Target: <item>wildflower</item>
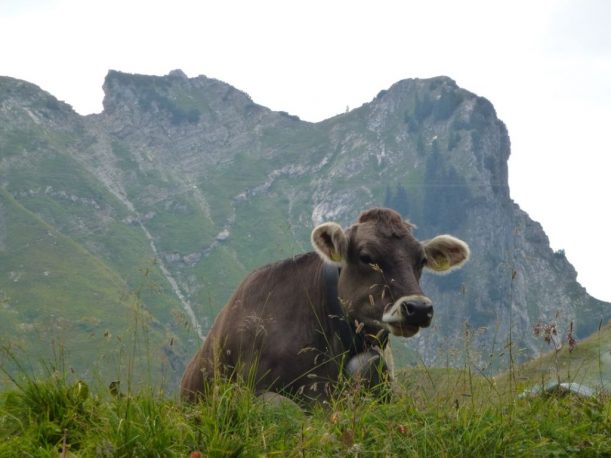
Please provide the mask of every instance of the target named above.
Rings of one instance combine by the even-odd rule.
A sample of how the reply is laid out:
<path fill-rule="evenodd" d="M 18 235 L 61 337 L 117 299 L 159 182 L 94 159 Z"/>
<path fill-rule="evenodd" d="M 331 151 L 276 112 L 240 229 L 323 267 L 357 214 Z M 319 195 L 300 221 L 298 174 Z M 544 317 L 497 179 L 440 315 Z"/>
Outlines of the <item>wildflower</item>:
<path fill-rule="evenodd" d="M 340 437 L 341 442 L 347 447 L 350 447 L 354 445 L 354 434 L 352 430 L 351 429 L 347 429 L 342 432 L 342 433 Z"/>
<path fill-rule="evenodd" d="M 573 330 L 573 321 L 571 321 L 570 324 L 569 329 L 567 333 L 567 339 L 569 347 L 569 352 L 571 352 L 575 349 L 577 342 L 576 338 L 574 337 Z"/>
<path fill-rule="evenodd" d="M 533 327 L 533 331 L 534 335 L 538 337 L 542 337 L 544 341 L 548 344 L 553 343 L 556 351 L 559 351 L 562 347 L 562 343 L 558 335 L 556 324 L 555 321 L 551 323 L 538 323 Z"/>

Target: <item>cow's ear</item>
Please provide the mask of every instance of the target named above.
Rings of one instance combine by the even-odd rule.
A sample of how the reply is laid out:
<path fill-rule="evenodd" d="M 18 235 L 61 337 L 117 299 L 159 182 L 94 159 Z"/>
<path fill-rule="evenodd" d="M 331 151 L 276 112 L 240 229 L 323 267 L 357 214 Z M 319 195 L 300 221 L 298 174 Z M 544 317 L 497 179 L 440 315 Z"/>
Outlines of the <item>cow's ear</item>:
<path fill-rule="evenodd" d="M 338 265 L 344 264 L 346 257 L 348 241 L 345 232 L 339 224 L 332 222 L 327 222 L 315 227 L 311 236 L 312 245 L 321 258 L 326 262 Z"/>
<path fill-rule="evenodd" d="M 470 253 L 469 247 L 465 242 L 450 235 L 439 235 L 430 240 L 422 242 L 425 251 L 426 259 L 425 268 L 437 273 L 446 272 L 460 268 L 469 259 Z"/>

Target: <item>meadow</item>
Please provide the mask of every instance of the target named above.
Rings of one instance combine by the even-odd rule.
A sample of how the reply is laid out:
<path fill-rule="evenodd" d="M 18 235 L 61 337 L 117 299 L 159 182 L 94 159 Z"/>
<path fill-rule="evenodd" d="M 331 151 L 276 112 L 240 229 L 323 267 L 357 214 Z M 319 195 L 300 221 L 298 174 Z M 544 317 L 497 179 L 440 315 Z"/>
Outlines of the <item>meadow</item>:
<path fill-rule="evenodd" d="M 181 403 L 176 393 L 169 393 L 157 384 L 135 384 L 128 366 L 125 380 L 115 380 L 109 386 L 100 381 L 83 382 L 69 369 L 55 363 L 43 363 L 38 371 L 20 363 L 18 354 L 4 346 L 2 364 L 3 387 L 0 397 L 0 457 L 158 457 L 365 456 L 395 457 L 584 456 L 611 456 L 611 398 L 605 390 L 599 388 L 591 398 L 557 391 L 529 397 L 522 394 L 531 387 L 556 381 L 607 381 L 606 364 L 611 326 L 607 327 L 572 348 L 567 346 L 524 365 L 512 364 L 510 350 L 506 356 L 509 369 L 494 377 L 479 373 L 476 367 L 467 363 L 461 368 L 431 368 L 422 364 L 399 370 L 393 394 L 389 400 L 382 400 L 353 381 L 341 382 L 330 402 L 303 409 L 292 403 L 269 404 L 254 396 L 247 383 L 233 383 L 219 380 L 210 396 L 195 405 Z M 135 344 L 126 355 L 127 361 L 137 357 L 138 348 Z"/>

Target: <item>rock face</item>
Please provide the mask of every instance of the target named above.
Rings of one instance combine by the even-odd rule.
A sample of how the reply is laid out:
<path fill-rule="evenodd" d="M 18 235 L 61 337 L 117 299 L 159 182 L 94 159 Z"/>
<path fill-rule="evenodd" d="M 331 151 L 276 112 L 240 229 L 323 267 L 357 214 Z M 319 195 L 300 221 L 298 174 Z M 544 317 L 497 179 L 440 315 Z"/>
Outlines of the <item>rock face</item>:
<path fill-rule="evenodd" d="M 348 226 L 366 207 L 386 205 L 398 210 L 418 226 L 416 237 L 423 239 L 438 233 L 451 233 L 469 242 L 473 259 L 463 270 L 444 277 L 424 277 L 423 287 L 436 304 L 434 326 L 411 340 L 394 342 L 399 361 L 421 359 L 431 363 L 460 362 L 449 354 L 469 343 L 469 358 L 491 369 L 501 364 L 488 356 L 502 351 L 510 335 L 519 359 L 541 352 L 544 344 L 533 335 L 534 324 L 554 321 L 563 333 L 573 321 L 578 336 L 585 336 L 610 318 L 610 306 L 590 297 L 576 281 L 576 272 L 561 252 L 553 253 L 543 229 L 511 200 L 507 178 L 507 162 L 510 152 L 509 134 L 489 101 L 462 89 L 447 77 L 400 81 L 359 108 L 319 123 L 308 123 L 286 113 L 272 111 L 253 102 L 248 95 L 220 81 L 201 76 L 189 79 L 180 70 L 163 77 L 109 73 L 105 82 L 104 113 L 81 118 L 71 108 L 27 82 L 0 78 L 0 295 L 3 332 L 28 346 L 40 326 L 52 317 L 61 331 L 86 342 L 84 335 L 126 332 L 130 303 L 136 302 L 151 323 L 154 350 L 171 374 L 180 373 L 184 359 L 199 343 L 213 318 L 244 274 L 259 265 L 309 250 L 308 236 L 312 225 L 331 219 Z M 98 344 L 91 344 L 91 353 L 81 350 L 83 366 L 95 357 Z M 126 299 L 126 291 L 135 292 L 136 300 Z"/>

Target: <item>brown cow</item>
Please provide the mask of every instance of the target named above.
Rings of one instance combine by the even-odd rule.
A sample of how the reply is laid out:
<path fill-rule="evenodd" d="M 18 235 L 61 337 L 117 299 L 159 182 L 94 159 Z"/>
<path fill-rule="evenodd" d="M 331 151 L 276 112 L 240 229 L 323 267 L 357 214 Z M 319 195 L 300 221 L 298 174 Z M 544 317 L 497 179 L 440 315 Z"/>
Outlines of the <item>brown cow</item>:
<path fill-rule="evenodd" d="M 181 394 L 184 399 L 193 400 L 218 376 L 250 380 L 258 393 L 273 391 L 304 400 L 325 399 L 342 372 L 360 372 L 386 343 L 389 332 L 398 336 L 411 337 L 421 328 L 429 326 L 433 315 L 432 301 L 422 293 L 419 282 L 423 268 L 435 272 L 446 272 L 461 266 L 469 258 L 469 248 L 464 242 L 449 235 L 442 235 L 421 243 L 411 235 L 412 226 L 403 220 L 397 212 L 387 209 L 371 209 L 361 214 L 358 222 L 346 230 L 331 221 L 314 228 L 311 238 L 315 251 L 256 269 L 246 277 L 218 315 L 203 345 L 186 368 L 181 384 Z"/>

